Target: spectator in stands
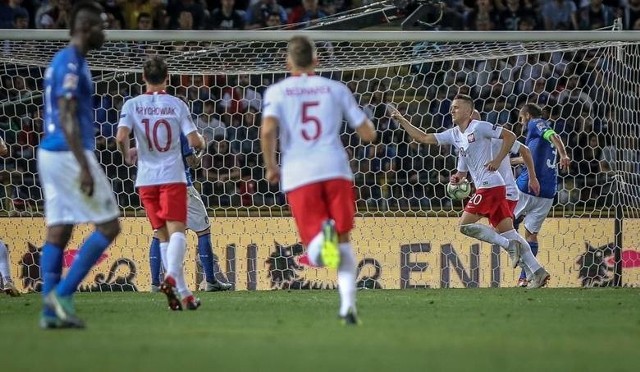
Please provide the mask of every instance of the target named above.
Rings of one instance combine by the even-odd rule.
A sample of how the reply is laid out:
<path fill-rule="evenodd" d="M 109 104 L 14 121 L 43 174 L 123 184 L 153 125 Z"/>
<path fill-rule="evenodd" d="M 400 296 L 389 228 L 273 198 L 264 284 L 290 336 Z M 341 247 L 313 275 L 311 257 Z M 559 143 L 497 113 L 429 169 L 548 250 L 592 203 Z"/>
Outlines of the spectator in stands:
<path fill-rule="evenodd" d="M 580 81 L 580 77 L 577 75 L 573 75 L 567 79 L 565 89 L 560 92 L 557 99 L 559 104 L 576 104 L 582 106 L 585 111 L 589 114 L 591 113 L 593 102 L 587 93 L 583 88 Z"/>
<path fill-rule="evenodd" d="M 281 20 L 281 16 L 279 12 L 270 12 L 267 16 L 266 20 L 265 21 L 262 25 L 262 27 L 271 28 L 278 28 L 283 25 L 283 24 Z"/>
<path fill-rule="evenodd" d="M 624 29 L 640 29 L 640 27 L 636 27 L 637 21 L 640 20 L 640 0 L 627 0 L 627 3 L 623 10 Z"/>
<path fill-rule="evenodd" d="M 494 25 L 498 25 L 500 21 L 499 13 L 495 10 L 491 1 L 489 0 L 476 0 L 476 5 L 474 9 L 466 15 L 465 30 L 479 30 L 483 28 L 493 29 Z M 480 24 L 480 28 L 478 28 L 478 24 Z"/>
<path fill-rule="evenodd" d="M 16 16 L 23 16 L 20 18 L 26 18 L 28 27 L 29 15 L 27 10 L 22 6 L 22 0 L 0 0 L 0 29 L 23 28 L 29 28 L 27 27 L 15 27 Z"/>
<path fill-rule="evenodd" d="M 523 7 L 520 0 L 507 0 L 505 10 L 501 11 L 499 15 L 500 28 L 504 30 L 513 31 L 519 30 L 521 21 L 529 14 L 531 14 L 531 10 Z"/>
<path fill-rule="evenodd" d="M 235 0 L 221 0 L 221 6 L 215 9 L 211 12 L 209 25 L 208 25 L 207 29 L 232 30 L 243 30 L 245 25 L 244 15 L 242 12 L 235 9 Z"/>
<path fill-rule="evenodd" d="M 237 156 L 230 152 L 229 143 L 221 137 L 217 137 L 209 144 L 207 154 L 203 156 L 201 168 L 202 175 L 198 178 L 203 181 L 202 190 L 202 195 L 208 202 L 208 207 L 238 205 L 238 202 L 232 202 L 237 196 L 237 188 L 236 184 L 240 178 L 240 164 Z"/>
<path fill-rule="evenodd" d="M 160 0 L 117 0 L 117 3 L 125 16 L 126 28 L 129 29 L 139 29 L 139 24 L 140 14 L 145 14 L 152 18 L 156 8 L 162 6 Z"/>
<path fill-rule="evenodd" d="M 297 7 L 293 9 L 289 15 L 288 22 L 290 24 L 301 24 L 296 28 L 305 28 L 309 26 L 314 24 L 315 20 L 328 16 L 319 6 L 319 0 L 302 0 L 302 4 Z"/>
<path fill-rule="evenodd" d="M 167 6 L 167 13 L 171 15 L 170 26 L 173 30 L 175 27 L 176 20 L 172 17 L 176 14 L 179 14 L 183 11 L 188 11 L 191 13 L 193 20 L 193 30 L 200 30 L 204 28 L 205 22 L 205 17 L 207 13 L 205 13 L 205 8 L 201 0 L 182 0 L 174 1 L 170 0 Z"/>
<path fill-rule="evenodd" d="M 546 30 L 578 30 L 579 28 L 576 4 L 571 0 L 549 0 L 542 6 L 542 15 L 544 22 L 544 26 Z"/>
<path fill-rule="evenodd" d="M 211 141 L 215 138 L 225 138 L 226 128 L 225 124 L 221 120 L 215 109 L 215 102 L 212 100 L 207 100 L 204 104 L 204 110 L 202 114 L 198 116 L 198 119 L 196 123 L 200 133 L 204 136 L 207 142 Z"/>
<path fill-rule="evenodd" d="M 184 10 L 179 13 L 177 30 L 194 30 L 194 21 L 193 16 L 191 12 L 187 10 Z"/>
<path fill-rule="evenodd" d="M 152 30 L 153 28 L 153 19 L 150 13 L 144 12 L 140 12 L 138 15 L 136 24 L 138 30 Z"/>
<path fill-rule="evenodd" d="M 278 14 L 279 18 L 280 24 L 286 24 L 287 20 L 287 14 L 284 8 L 277 3 L 277 0 L 260 0 L 252 5 L 250 5 L 246 12 L 245 19 L 245 29 L 255 29 L 267 26 L 267 20 L 272 13 Z"/>
<path fill-rule="evenodd" d="M 405 202 L 407 207 L 414 207 L 419 206 L 427 208 L 430 207 L 429 196 L 432 192 L 430 185 L 429 174 L 430 166 L 427 146 L 423 145 L 416 141 L 403 141 L 398 146 L 397 155 L 399 160 L 399 168 L 396 177 L 396 182 L 401 189 L 399 191 L 401 208 Z"/>
<path fill-rule="evenodd" d="M 40 19 L 40 23 L 42 28 L 51 29 L 65 29 L 69 27 L 69 22 L 71 9 L 71 5 L 70 0 L 50 0 L 51 8 L 43 14 Z"/>
<path fill-rule="evenodd" d="M 537 23 L 535 18 L 531 16 L 526 16 L 520 20 L 518 30 L 521 31 L 532 31 L 537 29 Z"/>
<path fill-rule="evenodd" d="M 603 0 L 590 0 L 590 4 L 581 8 L 579 12 L 580 16 L 580 28 L 584 30 L 590 30 L 599 29 L 613 24 L 614 14 L 614 10 L 610 7 L 603 4 Z"/>

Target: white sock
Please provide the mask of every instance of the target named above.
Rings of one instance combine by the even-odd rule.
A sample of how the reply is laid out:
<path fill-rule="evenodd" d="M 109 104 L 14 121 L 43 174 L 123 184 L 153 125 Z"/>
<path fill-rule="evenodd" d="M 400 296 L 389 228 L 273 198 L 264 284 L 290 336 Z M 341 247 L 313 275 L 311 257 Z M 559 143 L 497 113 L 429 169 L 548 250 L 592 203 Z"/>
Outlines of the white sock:
<path fill-rule="evenodd" d="M 307 246 L 308 255 L 310 263 L 314 266 L 320 267 L 324 266 L 323 265 L 321 257 L 321 252 L 323 237 L 322 231 L 316 235 Z"/>
<path fill-rule="evenodd" d="M 533 273 L 538 270 L 541 266 L 532 252 L 529 243 L 514 229 L 500 234 L 507 239 L 511 240 L 515 240 L 519 241 L 522 247 L 521 252 L 521 256 L 523 263 L 524 269 L 527 275 L 527 278 L 530 278 Z"/>
<path fill-rule="evenodd" d="M 499 234 L 494 230 L 488 226 L 478 223 L 473 223 L 460 226 L 460 230 L 463 234 L 492 244 L 496 244 L 506 249 L 509 245 L 509 240 Z"/>
<path fill-rule="evenodd" d="M 183 298 L 191 294 L 186 284 L 183 267 L 186 248 L 186 238 L 184 233 L 176 232 L 171 234 L 168 246 L 167 255 L 167 274 L 173 277 L 176 281 L 176 287 L 181 298 Z"/>
<path fill-rule="evenodd" d="M 9 265 L 9 260 L 7 247 L 6 247 L 5 243 L 0 240 L 0 274 L 2 278 L 5 282 L 7 281 L 12 282 L 11 275 Z"/>
<path fill-rule="evenodd" d="M 160 242 L 160 244 L 161 260 L 164 272 L 167 273 L 168 268 L 167 257 L 169 242 Z"/>
<path fill-rule="evenodd" d="M 341 300 L 340 310 L 339 312 L 340 316 L 344 316 L 348 313 L 349 309 L 353 309 L 354 313 L 356 310 L 356 271 L 357 271 L 355 258 L 350 242 L 345 243 L 340 243 L 339 246 L 341 256 L 341 260 L 338 269 L 338 288 Z"/>

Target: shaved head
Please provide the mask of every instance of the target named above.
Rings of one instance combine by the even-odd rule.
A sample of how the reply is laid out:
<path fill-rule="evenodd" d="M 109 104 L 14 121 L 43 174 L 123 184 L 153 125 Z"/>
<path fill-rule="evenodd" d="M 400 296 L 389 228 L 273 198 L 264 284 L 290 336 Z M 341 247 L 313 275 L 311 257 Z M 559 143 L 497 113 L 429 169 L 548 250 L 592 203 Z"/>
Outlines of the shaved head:
<path fill-rule="evenodd" d="M 316 55 L 315 46 L 313 42 L 306 36 L 295 36 L 288 42 L 288 57 L 291 63 L 296 67 L 304 69 L 313 67 Z"/>

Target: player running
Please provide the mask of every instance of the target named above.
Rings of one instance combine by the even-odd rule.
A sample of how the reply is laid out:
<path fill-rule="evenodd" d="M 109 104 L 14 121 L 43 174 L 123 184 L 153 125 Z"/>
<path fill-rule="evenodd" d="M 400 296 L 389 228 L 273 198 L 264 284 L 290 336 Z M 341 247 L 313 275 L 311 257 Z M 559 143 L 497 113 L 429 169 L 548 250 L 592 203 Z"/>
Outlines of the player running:
<path fill-rule="evenodd" d="M 359 107 L 348 88 L 339 82 L 313 75 L 317 60 L 314 43 L 305 36 L 295 36 L 288 42 L 287 64 L 292 76 L 269 87 L 265 95 L 261 133 L 261 140 L 267 180 L 271 183 L 281 182 L 281 188 L 285 192 L 303 244 L 306 248 L 310 264 L 319 267 L 338 268 L 338 285 L 341 301 L 339 315 L 345 324 L 358 324 L 356 305 L 356 263 L 349 234 L 353 227 L 355 212 L 353 177 L 347 154 L 340 139 L 343 117 L 364 142 L 374 141 L 377 135 L 371 122 Z M 276 160 L 276 150 L 279 132 L 282 174 Z"/>
<path fill-rule="evenodd" d="M 451 107 L 452 122 L 457 126 L 440 133 L 426 133 L 414 126 L 396 110 L 391 108 L 392 118 L 396 119 L 412 138 L 420 143 L 456 146 L 461 156 L 465 157 L 472 177 L 476 186 L 476 192 L 469 200 L 460 219 L 460 230 L 463 234 L 490 243 L 499 245 L 508 252 L 513 268 L 521 264 L 532 272 L 532 289 L 546 285 L 550 277 L 547 271 L 540 265 L 524 240 L 513 227 L 513 215 L 506 199 L 506 189 L 504 180 L 497 170 L 514 143 L 516 138 L 512 132 L 499 126 L 487 122 L 472 119 L 474 104 L 472 98 L 466 95 L 459 95 L 454 98 Z M 492 156 L 491 139 L 502 139 L 502 146 L 496 155 Z M 482 217 L 487 217 L 494 230 L 487 226 L 477 223 Z"/>

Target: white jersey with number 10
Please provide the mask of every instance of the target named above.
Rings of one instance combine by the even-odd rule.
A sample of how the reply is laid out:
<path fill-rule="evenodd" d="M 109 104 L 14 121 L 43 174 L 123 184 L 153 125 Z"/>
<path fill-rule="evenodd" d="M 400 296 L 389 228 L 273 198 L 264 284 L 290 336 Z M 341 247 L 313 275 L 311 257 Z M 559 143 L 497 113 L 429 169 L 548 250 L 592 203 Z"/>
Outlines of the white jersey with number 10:
<path fill-rule="evenodd" d="M 180 132 L 186 135 L 197 129 L 191 118 L 187 105 L 178 98 L 162 92 L 150 94 L 143 94 L 124 102 L 118 125 L 126 127 L 133 131 L 138 153 L 138 168 L 135 186 L 144 186 L 175 183 L 186 183 L 185 169 L 182 157 L 182 150 L 180 140 Z"/>
<path fill-rule="evenodd" d="M 331 179 L 352 179 L 353 175 L 350 166 L 348 157 L 340 138 L 343 119 L 354 129 L 366 121 L 366 115 L 358 106 L 352 94 L 344 84 L 323 77 L 311 75 L 302 75 L 290 77 L 269 87 L 266 92 L 263 107 L 263 117 L 273 117 L 279 120 L 279 134 L 281 154 L 282 173 L 281 188 L 286 192 L 305 185 Z"/>

